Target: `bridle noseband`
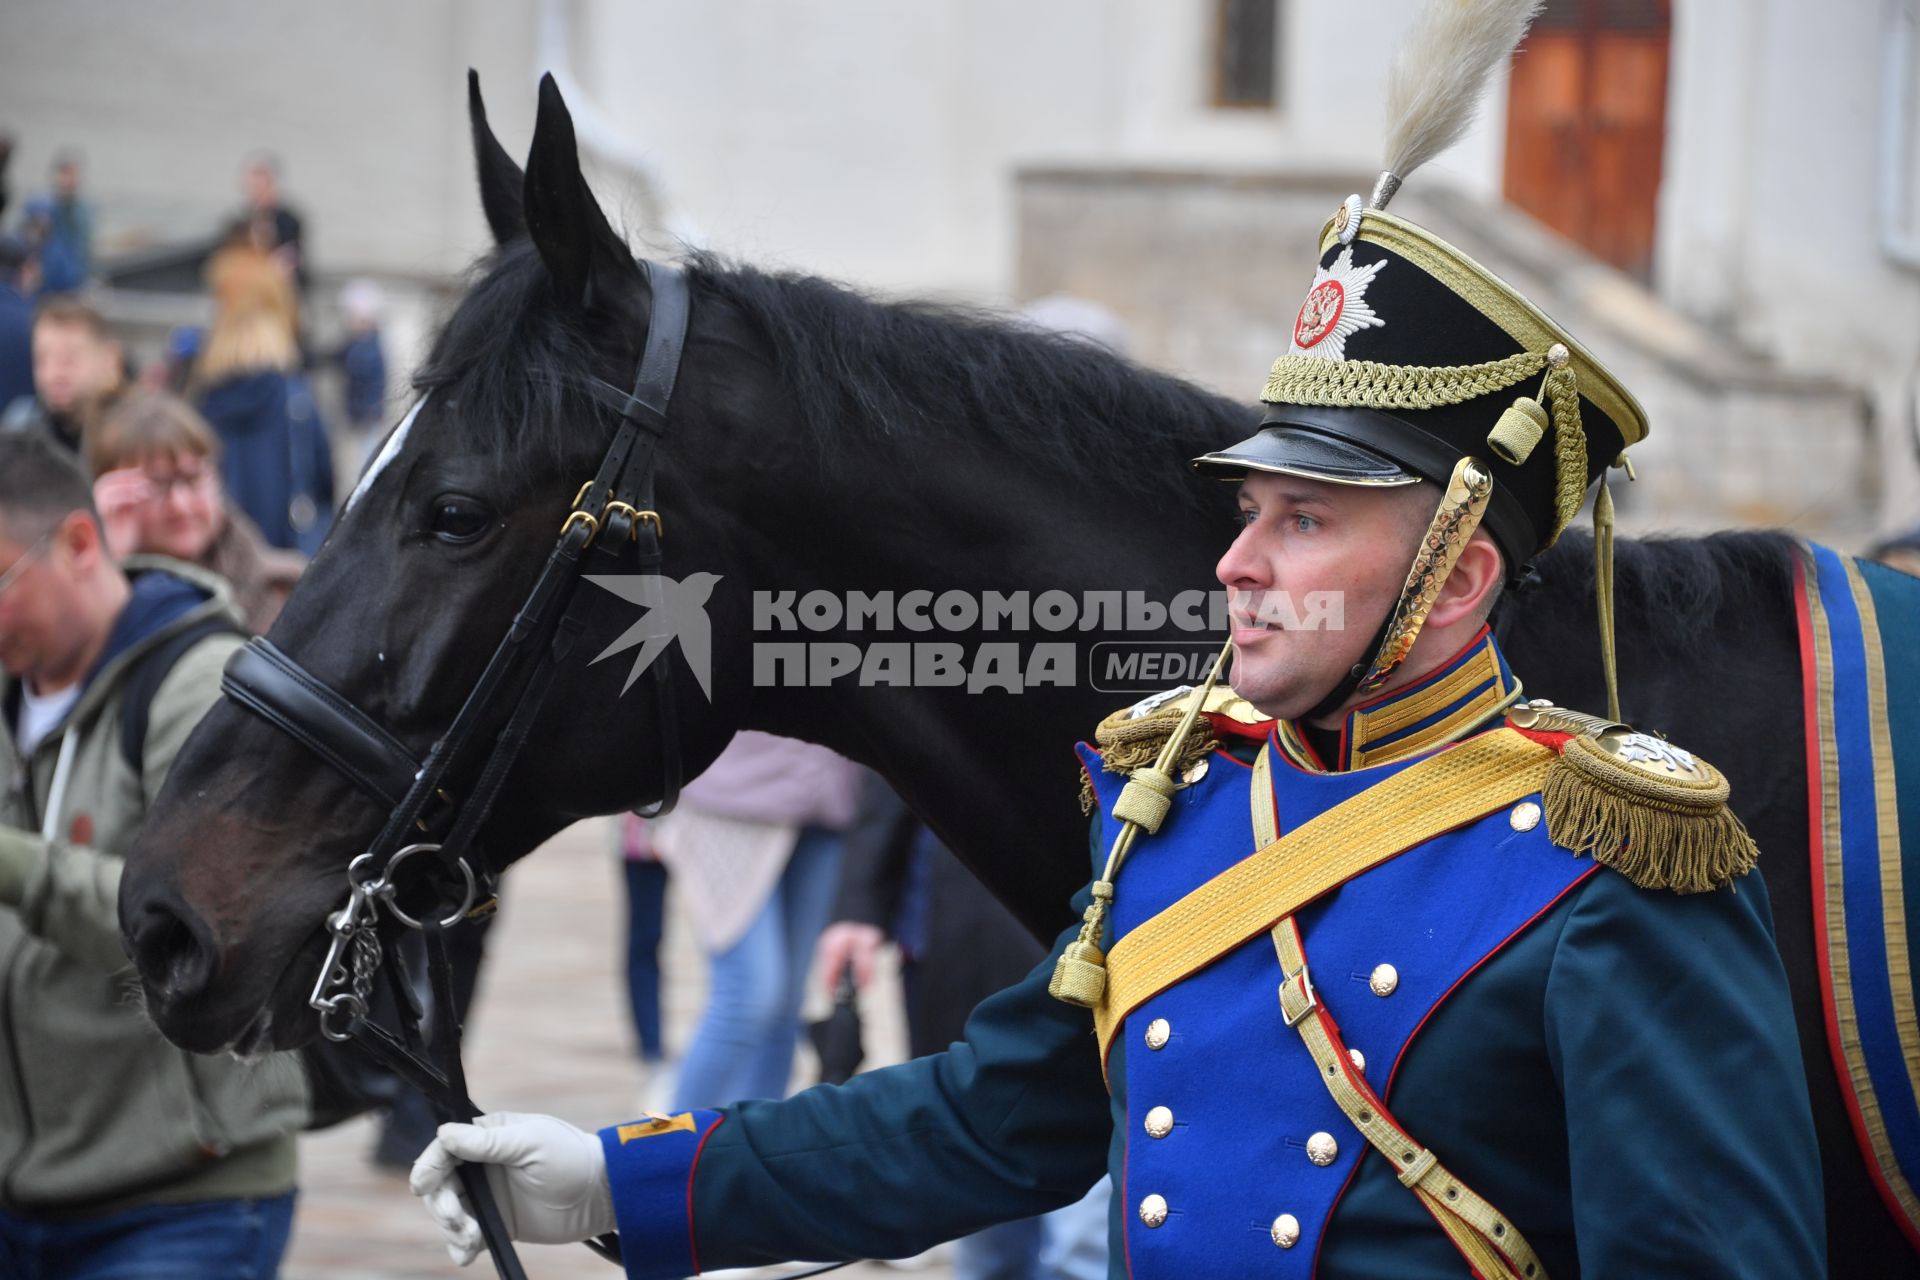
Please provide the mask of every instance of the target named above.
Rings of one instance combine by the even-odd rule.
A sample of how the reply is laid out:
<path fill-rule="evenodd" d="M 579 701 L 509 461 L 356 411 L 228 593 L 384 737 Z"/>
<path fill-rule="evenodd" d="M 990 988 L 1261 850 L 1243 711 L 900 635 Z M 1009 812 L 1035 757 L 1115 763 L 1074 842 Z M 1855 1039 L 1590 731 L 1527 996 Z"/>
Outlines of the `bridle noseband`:
<path fill-rule="evenodd" d="M 347 869 L 347 900 L 326 921 L 331 943 L 309 1000 L 328 1040 L 352 1040 L 427 1095 L 445 1120 L 468 1121 L 477 1113 L 464 1087 L 442 929 L 491 907 L 474 905 L 492 876 L 475 870 L 468 853 L 526 739 L 555 674 L 568 659 L 586 622 L 591 598 L 576 589 L 586 571 L 639 573 L 649 591 L 657 592 L 663 525 L 653 503 L 657 444 L 663 436 L 687 332 L 691 298 L 685 275 L 675 266 L 642 261 L 652 293 L 648 331 L 631 394 L 594 379 L 585 388 L 620 413 L 619 425 L 595 475 L 579 489 L 541 573 L 448 729 L 419 761 L 388 731 L 264 638 L 255 638 L 230 659 L 222 679 L 225 696 L 299 742 L 390 811 L 382 830 Z M 396 1035 L 368 1019 L 373 980 L 384 958 L 376 927 L 382 903 L 399 922 L 426 935 L 437 1016 L 431 1062 L 419 1028 L 420 1014 L 397 952 L 386 967 L 401 1011 L 402 1034 Z M 415 919 L 396 904 L 396 875 L 409 860 L 428 855 L 459 888 L 461 902 L 439 919 Z M 662 768 L 661 799 L 649 812 L 657 816 L 673 806 L 684 776 L 667 654 L 651 663 Z M 462 1164 L 461 1178 L 501 1277 L 524 1277 L 479 1167 Z M 480 761 L 464 797 L 448 789 L 456 766 Z M 606 1237 L 586 1243 L 617 1261 L 618 1243 Z"/>

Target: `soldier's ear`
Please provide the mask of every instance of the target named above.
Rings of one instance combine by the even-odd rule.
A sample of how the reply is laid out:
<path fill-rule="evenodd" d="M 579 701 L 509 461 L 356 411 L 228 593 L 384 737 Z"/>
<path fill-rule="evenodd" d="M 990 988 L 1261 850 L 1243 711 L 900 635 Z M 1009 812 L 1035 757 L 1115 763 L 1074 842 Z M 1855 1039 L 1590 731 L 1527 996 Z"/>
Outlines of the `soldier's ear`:
<path fill-rule="evenodd" d="M 1442 628 L 1467 620 L 1484 621 L 1498 597 L 1505 575 L 1504 558 L 1490 536 L 1483 529 L 1475 531 L 1442 587 L 1427 618 L 1427 627 Z"/>

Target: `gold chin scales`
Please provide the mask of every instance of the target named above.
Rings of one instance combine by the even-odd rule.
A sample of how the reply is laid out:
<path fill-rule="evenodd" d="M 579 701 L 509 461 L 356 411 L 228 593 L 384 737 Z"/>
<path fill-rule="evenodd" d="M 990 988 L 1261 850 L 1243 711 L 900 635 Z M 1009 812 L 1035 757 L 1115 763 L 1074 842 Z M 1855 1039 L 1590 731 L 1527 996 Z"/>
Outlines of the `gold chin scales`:
<path fill-rule="evenodd" d="M 1635 731 L 1626 725 L 1536 701 L 1518 706 L 1508 715 L 1511 725 L 1526 730 L 1572 734 L 1545 780 L 1543 798 L 1549 836 L 1555 843 L 1616 870 L 1640 887 L 1696 894 L 1726 886 L 1752 869 L 1759 854 L 1756 844 L 1728 805 L 1730 787 L 1724 775 L 1706 761 L 1656 735 Z"/>

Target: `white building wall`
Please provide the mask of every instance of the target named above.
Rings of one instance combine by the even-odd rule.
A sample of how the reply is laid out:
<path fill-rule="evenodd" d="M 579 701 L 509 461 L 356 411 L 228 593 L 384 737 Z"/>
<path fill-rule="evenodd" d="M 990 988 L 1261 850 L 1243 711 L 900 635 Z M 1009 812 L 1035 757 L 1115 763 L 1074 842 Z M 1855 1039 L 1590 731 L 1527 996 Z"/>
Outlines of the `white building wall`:
<path fill-rule="evenodd" d="M 1374 167 L 1383 121 L 1386 35 L 1415 10 L 1417 0 L 1368 0 L 1363 24 L 1350 3 L 1282 0 L 1280 107 L 1268 112 L 1211 107 L 1212 0 L 569 0 L 336 0 L 319 6 L 237 0 L 12 0 L 0 53 L 0 126 L 18 137 L 12 184 L 20 195 L 42 188 L 54 149 L 80 148 L 106 251 L 206 234 L 233 214 L 240 157 L 262 147 L 283 157 L 287 197 L 308 216 L 313 262 L 327 271 L 450 273 L 484 247 L 466 135 L 464 69 L 480 68 L 498 133 L 517 156 L 530 138 L 537 73 L 560 62 L 626 143 L 646 151 L 681 217 L 721 250 L 886 286 L 1004 298 L 1014 271 L 1012 171 L 1059 162 L 1342 171 Z M 1475 134 L 1434 170 L 1477 193 L 1498 193 L 1502 102 L 1497 92 Z M 603 165 L 609 201 L 638 231 L 653 210 L 641 192 Z"/>
<path fill-rule="evenodd" d="M 1373 0 L 1359 31 L 1352 6 L 1317 0 L 1282 0 L 1280 106 L 1274 111 L 1218 110 L 1209 104 L 1213 5 L 1206 0 L 930 0 L 904 5 L 883 0 L 585 0 L 571 11 L 579 76 L 584 89 L 652 153 L 678 212 L 723 252 L 893 287 L 1004 298 L 1013 278 L 1013 169 L 1057 163 L 1342 171 L 1374 167 L 1384 125 L 1385 33 L 1414 11 L 1417 0 Z M 1471 137 L 1435 169 L 1437 177 L 1486 196 L 1498 194 L 1504 97 L 1499 86 Z"/>
<path fill-rule="evenodd" d="M 1881 195 L 1886 51 L 1899 7 L 1913 0 L 1829 0 L 1817 6 L 1790 0 L 1685 0 L 1677 5 L 1666 169 L 1659 220 L 1658 288 L 1678 308 L 1716 325 L 1792 371 L 1827 374 L 1862 387 L 1871 399 L 1882 460 L 1882 525 L 1920 521 L 1920 487 L 1912 431 L 1920 385 L 1920 272 L 1894 261 L 1882 243 L 1877 206 Z M 1817 467 L 1822 443 L 1808 439 L 1808 458 Z"/>

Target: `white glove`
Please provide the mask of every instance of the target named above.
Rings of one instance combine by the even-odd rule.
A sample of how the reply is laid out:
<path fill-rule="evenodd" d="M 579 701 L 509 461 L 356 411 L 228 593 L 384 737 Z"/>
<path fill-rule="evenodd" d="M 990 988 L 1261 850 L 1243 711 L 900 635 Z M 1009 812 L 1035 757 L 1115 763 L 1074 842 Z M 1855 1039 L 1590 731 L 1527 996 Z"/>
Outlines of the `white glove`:
<path fill-rule="evenodd" d="M 410 1185 L 443 1235 L 451 1258 L 462 1267 L 472 1262 L 485 1247 L 478 1224 L 460 1188 L 455 1166 L 463 1161 L 483 1164 L 508 1235 L 516 1241 L 543 1244 L 570 1243 L 612 1231 L 616 1224 L 603 1148 L 599 1137 L 551 1116 L 513 1113 L 495 1113 L 479 1116 L 473 1124 L 444 1124 L 411 1169 Z"/>

